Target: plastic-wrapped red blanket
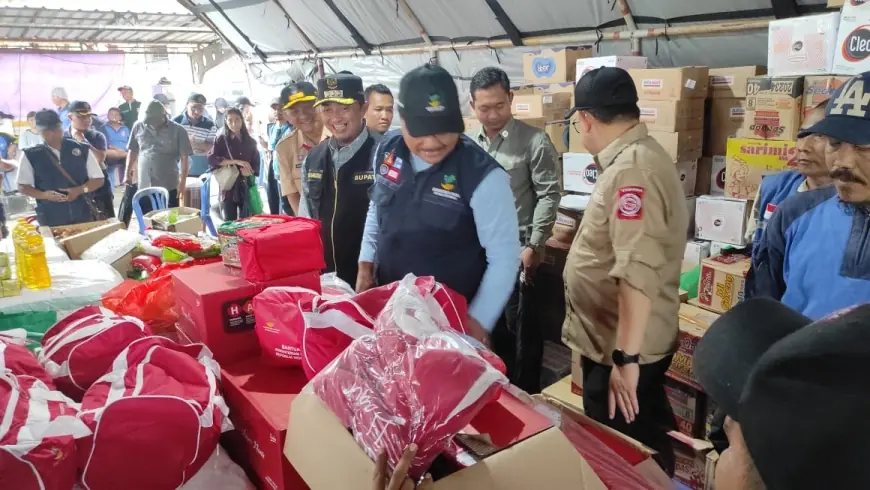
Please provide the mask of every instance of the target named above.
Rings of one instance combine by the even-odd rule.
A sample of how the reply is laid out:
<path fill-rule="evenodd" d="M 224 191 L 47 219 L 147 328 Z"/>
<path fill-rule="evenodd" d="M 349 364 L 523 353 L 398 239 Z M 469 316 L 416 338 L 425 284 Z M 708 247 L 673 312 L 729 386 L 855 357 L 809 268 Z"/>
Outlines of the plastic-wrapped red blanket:
<path fill-rule="evenodd" d="M 496 397 L 508 381 L 488 359 L 501 365 L 496 357 L 467 337 L 455 331 L 432 292 L 415 284 L 416 278 L 410 275 L 398 284 L 375 322 L 375 333 L 358 338 L 332 363 L 312 380 L 309 386 L 352 431 L 356 440 L 373 460 L 384 449 L 390 464 L 394 468 L 408 444 L 415 443 L 419 448 L 410 469 L 412 478 L 419 478 L 459 431 L 467 425 L 480 409 Z"/>

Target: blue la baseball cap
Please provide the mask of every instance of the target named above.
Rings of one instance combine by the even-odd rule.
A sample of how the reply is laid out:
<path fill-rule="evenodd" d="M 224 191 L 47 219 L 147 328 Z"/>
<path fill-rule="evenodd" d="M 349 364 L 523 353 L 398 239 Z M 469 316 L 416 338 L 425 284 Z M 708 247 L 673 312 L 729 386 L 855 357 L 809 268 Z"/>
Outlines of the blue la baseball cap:
<path fill-rule="evenodd" d="M 825 118 L 814 125 L 801 131 L 798 136 L 802 138 L 811 134 L 817 134 L 829 137 L 835 140 L 855 145 L 870 145 L 870 72 L 865 72 L 850 79 L 835 91 L 828 103 L 825 112 Z"/>

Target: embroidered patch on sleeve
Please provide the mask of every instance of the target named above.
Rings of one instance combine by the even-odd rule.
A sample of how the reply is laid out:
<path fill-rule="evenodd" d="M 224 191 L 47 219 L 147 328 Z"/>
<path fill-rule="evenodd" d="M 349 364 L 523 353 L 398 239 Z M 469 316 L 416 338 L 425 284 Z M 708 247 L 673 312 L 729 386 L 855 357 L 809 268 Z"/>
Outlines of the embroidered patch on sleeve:
<path fill-rule="evenodd" d="M 625 186 L 618 189 L 618 203 L 616 213 L 618 219 L 623 220 L 638 220 L 642 219 L 643 209 L 643 196 L 646 188 L 639 186 Z"/>

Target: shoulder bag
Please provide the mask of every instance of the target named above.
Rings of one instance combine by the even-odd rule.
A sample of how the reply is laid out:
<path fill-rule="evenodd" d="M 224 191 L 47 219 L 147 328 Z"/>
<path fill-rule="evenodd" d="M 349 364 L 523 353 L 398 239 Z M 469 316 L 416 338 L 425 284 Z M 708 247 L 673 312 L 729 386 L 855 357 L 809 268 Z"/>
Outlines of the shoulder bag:
<path fill-rule="evenodd" d="M 223 165 L 212 171 L 212 174 L 216 180 L 221 191 L 230 191 L 240 175 L 239 168 L 235 165 Z M 229 158 L 232 159 L 232 153 L 225 135 L 224 137 L 224 143 L 225 143 Z"/>

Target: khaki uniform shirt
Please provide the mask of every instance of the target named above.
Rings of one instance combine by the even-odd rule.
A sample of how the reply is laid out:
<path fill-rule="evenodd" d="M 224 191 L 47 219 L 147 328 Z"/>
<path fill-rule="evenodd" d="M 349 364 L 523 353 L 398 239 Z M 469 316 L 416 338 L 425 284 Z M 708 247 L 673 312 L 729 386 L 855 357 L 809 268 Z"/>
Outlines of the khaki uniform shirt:
<path fill-rule="evenodd" d="M 281 192 L 283 196 L 287 196 L 301 193 L 302 189 L 301 178 L 301 173 L 302 165 L 310 150 L 314 146 L 327 139 L 330 135 L 329 131 L 324 127 L 320 141 L 315 142 L 311 147 L 306 148 L 303 133 L 296 128 L 277 144 L 275 149 L 278 159 L 279 174 L 281 187 Z"/>
<path fill-rule="evenodd" d="M 563 340 L 569 346 L 597 363 L 612 364 L 611 354 L 616 347 L 619 303 L 619 281 L 625 281 L 651 299 L 651 311 L 640 352 L 642 365 L 655 362 L 675 352 L 678 338 L 679 282 L 688 218 L 684 195 L 676 165 L 658 143 L 648 135 L 646 125 L 639 124 L 614 141 L 596 156 L 599 177 L 568 255 L 564 273 L 566 289 L 566 316 L 563 328 Z"/>
<path fill-rule="evenodd" d="M 521 244 L 541 248 L 552 234 L 560 199 L 559 173 L 560 169 L 557 153 L 547 133 L 516 119 L 512 119 L 493 141 L 489 141 L 483 128 L 468 135 L 479 144 L 508 172 L 517 210 Z"/>

